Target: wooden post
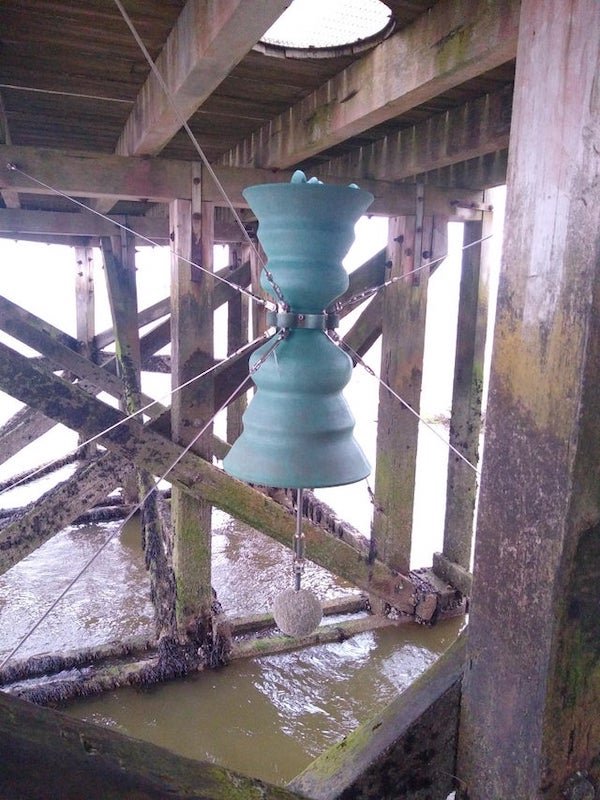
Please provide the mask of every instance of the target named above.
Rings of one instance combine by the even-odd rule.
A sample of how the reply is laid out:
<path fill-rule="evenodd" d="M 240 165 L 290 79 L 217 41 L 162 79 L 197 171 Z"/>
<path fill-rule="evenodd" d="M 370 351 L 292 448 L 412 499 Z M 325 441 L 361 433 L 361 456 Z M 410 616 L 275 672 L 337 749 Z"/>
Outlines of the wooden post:
<path fill-rule="evenodd" d="M 248 298 L 238 292 L 228 303 L 228 332 L 227 351 L 229 356 L 248 341 Z M 229 405 L 227 411 L 227 423 L 226 440 L 232 444 L 242 432 L 242 416 L 247 406 L 247 400 L 245 392 Z M 249 247 L 230 246 L 230 264 L 234 270 L 245 258 L 249 259 Z"/>
<path fill-rule="evenodd" d="M 204 643 L 211 628 L 211 505 L 174 486 L 172 497 L 172 514 L 174 529 L 173 563 L 177 588 L 177 623 L 179 630 Z M 199 374 L 212 364 L 213 345 L 212 278 L 184 260 L 174 257 L 172 261 L 171 303 L 172 369 L 172 382 L 174 389 Z M 171 226 L 175 237 L 174 250 L 209 271 L 213 270 L 213 233 L 214 205 L 201 201 L 202 186 L 200 168 L 194 167 L 192 201 L 176 200 L 170 206 Z M 179 444 L 188 445 L 212 416 L 214 407 L 213 381 L 203 381 L 201 385 L 194 383 L 172 395 L 172 437 Z M 193 447 L 193 451 L 210 461 L 212 454 L 212 425 Z"/>
<path fill-rule="evenodd" d="M 128 415 L 141 408 L 140 379 L 140 346 L 137 319 L 137 294 L 135 278 L 135 251 L 130 240 L 115 256 L 110 238 L 105 237 L 101 241 L 115 336 L 117 366 L 119 375 L 124 385 L 123 404 Z M 150 573 L 152 589 L 151 593 L 156 612 L 157 634 L 172 633 L 174 628 L 174 590 L 172 573 L 167 561 L 156 493 L 152 492 L 154 481 L 151 474 L 141 469 L 137 476 L 137 492 L 132 485 L 125 485 L 125 492 L 130 502 L 144 501 L 142 507 L 143 540 L 147 567 Z"/>
<path fill-rule="evenodd" d="M 409 571 L 410 559 L 418 427 L 417 418 L 382 386 L 380 390 L 375 490 L 375 506 L 372 534 L 372 548 L 377 557 L 389 566 L 401 572 Z M 390 285 L 385 291 L 383 317 L 381 376 L 386 383 L 417 411 L 419 410 L 422 375 L 428 269 Z M 416 217 L 397 217 L 389 220 L 388 257 L 392 261 L 391 276 L 407 275 L 420 260 L 415 257 Z"/>
<path fill-rule="evenodd" d="M 595 0 L 522 0 L 520 21 L 503 256 L 486 427 L 487 431 L 479 507 L 467 664 L 462 701 L 457 772 L 463 795 L 471 800 L 596 797 L 600 784 L 600 632 L 598 604 L 600 565 L 600 406 L 597 399 L 600 376 L 600 146 L 600 4 Z"/>
<path fill-rule="evenodd" d="M 484 362 L 487 322 L 489 284 L 489 261 L 487 257 L 489 245 L 478 242 L 491 230 L 491 212 L 486 212 L 484 222 L 465 222 L 460 286 L 453 389 L 449 443 L 477 468 L 479 457 Z M 470 563 L 472 550 L 473 524 L 477 486 L 477 472 L 450 450 L 448 461 L 448 470 L 443 552 L 434 554 L 434 572 L 469 596 L 471 589 Z"/>
<path fill-rule="evenodd" d="M 94 291 L 93 256 L 93 250 L 87 243 L 75 246 L 76 270 L 75 286 L 76 312 L 76 337 L 81 347 L 81 354 L 94 361 L 95 312 Z M 97 449 L 94 442 L 81 451 L 81 457 L 89 458 L 93 456 Z"/>

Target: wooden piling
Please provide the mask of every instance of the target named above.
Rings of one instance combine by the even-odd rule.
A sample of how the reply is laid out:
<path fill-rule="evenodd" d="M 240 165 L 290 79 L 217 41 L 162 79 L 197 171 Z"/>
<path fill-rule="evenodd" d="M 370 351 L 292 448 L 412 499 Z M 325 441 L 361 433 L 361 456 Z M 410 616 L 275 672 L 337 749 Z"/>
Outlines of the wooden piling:
<path fill-rule="evenodd" d="M 600 184 L 598 180 L 600 129 L 600 4 L 594 0 L 557 1 L 525 0 L 521 4 L 503 255 L 486 426 L 486 443 L 480 494 L 467 663 L 462 700 L 457 774 L 468 800 L 593 797 L 600 780 L 600 630 L 598 608 L 600 564 L 600 494 L 597 487 L 600 458 L 600 408 L 597 395 L 600 372 Z"/>
<path fill-rule="evenodd" d="M 480 241 L 491 232 L 491 212 L 486 212 L 482 222 L 464 222 L 463 250 L 462 258 L 452 402 L 449 442 L 473 467 L 466 463 L 455 452 L 449 451 L 448 464 L 443 552 L 434 554 L 434 571 L 468 596 L 471 591 L 471 578 L 470 574 L 474 515 L 478 479 L 475 471 L 479 464 L 479 443 L 481 426 L 484 362 L 488 316 L 489 276 L 489 244 Z"/>
<path fill-rule="evenodd" d="M 372 548 L 377 557 L 393 568 L 403 572 L 409 570 L 410 560 L 418 430 L 418 419 L 381 385 L 379 396 L 375 493 L 375 505 L 372 534 Z M 386 290 L 383 307 L 381 371 L 381 378 L 415 410 L 419 411 L 423 361 L 428 269 L 390 285 Z M 415 255 L 417 235 L 416 217 L 397 217 L 390 219 L 388 239 L 388 256 L 392 264 L 390 278 L 409 274 L 420 261 Z"/>
<path fill-rule="evenodd" d="M 193 174 L 192 201 L 176 200 L 170 206 L 171 227 L 174 233 L 175 251 L 190 261 L 172 257 L 171 277 L 172 386 L 175 390 L 213 364 L 213 278 L 188 262 L 195 262 L 209 273 L 213 271 L 213 233 L 214 205 L 202 202 L 202 175 L 198 168 Z M 204 644 L 212 629 L 211 616 L 212 595 L 211 580 L 211 504 L 193 496 L 174 485 L 171 504 L 174 532 L 173 565 L 177 587 L 177 625 L 180 632 L 198 638 L 198 644 Z M 213 381 L 195 382 L 172 395 L 172 439 L 180 444 L 188 446 L 214 413 Z M 212 453 L 212 425 L 193 446 L 193 451 L 210 460 Z"/>

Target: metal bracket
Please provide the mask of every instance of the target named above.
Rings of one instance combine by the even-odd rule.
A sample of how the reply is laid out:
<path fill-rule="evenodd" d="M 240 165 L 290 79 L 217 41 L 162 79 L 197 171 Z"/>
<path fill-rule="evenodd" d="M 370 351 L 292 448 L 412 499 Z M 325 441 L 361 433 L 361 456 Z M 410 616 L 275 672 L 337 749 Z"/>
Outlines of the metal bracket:
<path fill-rule="evenodd" d="M 325 312 L 320 314 L 299 313 L 280 311 L 268 310 L 266 316 L 266 321 L 268 326 L 272 326 L 278 329 L 295 329 L 331 330 L 339 326 L 339 315 L 335 313 L 329 313 Z"/>

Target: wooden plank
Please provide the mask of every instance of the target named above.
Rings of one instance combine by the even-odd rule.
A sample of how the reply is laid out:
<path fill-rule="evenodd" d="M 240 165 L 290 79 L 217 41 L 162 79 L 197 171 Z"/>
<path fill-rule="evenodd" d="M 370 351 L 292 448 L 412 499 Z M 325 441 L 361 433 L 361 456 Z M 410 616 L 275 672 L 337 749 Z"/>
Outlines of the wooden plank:
<path fill-rule="evenodd" d="M 68 383 L 0 342 L 0 388 L 18 399 L 25 397 L 31 406 L 88 436 L 106 431 L 99 440 L 102 444 L 138 466 L 159 475 L 169 472 L 169 481 L 184 488 L 194 496 L 207 501 L 290 547 L 295 529 L 295 518 L 291 513 L 261 493 L 234 479 L 193 453 L 182 454 L 182 447 L 133 420 L 125 421 L 121 412 L 102 403 L 75 386 Z M 311 560 L 332 571 L 369 593 L 382 597 L 393 606 L 409 614 L 414 610 L 413 588 L 409 579 L 391 570 L 378 560 L 374 560 L 307 521 L 303 528 Z M 120 421 L 119 427 L 107 430 Z"/>
<path fill-rule="evenodd" d="M 469 101 L 462 106 L 431 116 L 424 122 L 401 130 L 355 150 L 347 155 L 330 160 L 326 165 L 327 175 L 354 175 L 357 181 L 364 176 L 372 179 L 385 180 L 399 180 L 425 173 L 508 148 L 512 103 L 512 84 L 495 92 Z"/>
<path fill-rule="evenodd" d="M 51 190 L 33 182 L 16 171 L 6 169 L 6 164 L 13 163 L 38 180 L 69 195 L 77 197 L 114 197 L 122 199 L 168 202 L 174 198 L 191 199 L 191 162 L 136 157 L 112 156 L 88 152 L 0 145 L 0 190 L 7 188 L 34 194 L 52 194 Z M 247 186 L 261 183 L 288 182 L 293 172 L 214 165 L 214 169 L 221 185 L 234 206 L 241 208 L 248 207 L 241 191 Z M 414 213 L 415 189 L 413 185 L 363 179 L 360 185 L 376 197 L 368 212 L 375 214 L 389 215 Z M 450 200 L 459 199 L 467 202 L 474 199 L 470 190 L 457 190 L 448 191 L 439 190 L 431 199 L 440 205 L 428 207 L 430 213 L 447 213 L 452 211 Z M 221 206 L 225 205 L 223 194 L 213 181 L 207 178 L 203 185 L 205 200 Z M 331 178 L 331 183 L 347 183 L 350 178 Z"/>
<path fill-rule="evenodd" d="M 96 393 L 104 391 L 116 398 L 122 397 L 124 390 L 124 382 L 111 372 L 108 364 L 103 367 L 98 366 L 78 352 L 79 348 L 77 340 L 3 297 L 0 297 L 0 328 L 48 358 L 54 367 L 69 371 L 85 381 L 84 389 Z M 154 417 L 160 410 L 160 404 L 156 404 L 156 408 L 150 407 L 146 413 Z M 154 399 L 141 395 L 145 405 L 152 403 Z"/>
<path fill-rule="evenodd" d="M 25 406 L 9 419 L 0 429 L 0 464 L 4 463 L 29 444 L 39 438 L 56 425 L 55 421 L 45 416 L 38 411 Z"/>
<path fill-rule="evenodd" d="M 2 93 L 0 91 L 0 142 L 8 145 L 12 145 L 12 139 L 8 121 L 8 118 Z M 1 197 L 7 209 L 20 209 L 20 201 L 18 192 L 8 189 L 0 192 Z"/>
<path fill-rule="evenodd" d="M 96 361 L 96 354 L 94 345 L 95 325 L 95 298 L 93 250 L 88 244 L 83 244 L 75 247 L 75 257 L 76 261 L 75 278 L 76 337 L 80 345 L 80 354 L 91 361 Z M 81 457 L 93 457 L 97 446 L 93 443 L 84 447 L 81 453 Z M 81 438 L 78 444 L 82 444 Z"/>
<path fill-rule="evenodd" d="M 487 214 L 485 230 L 483 223 L 467 222 L 464 227 L 463 245 L 468 247 L 462 253 L 455 360 L 449 443 L 476 468 L 479 464 L 479 441 L 482 422 L 481 418 L 489 287 L 489 247 L 488 243 L 474 244 L 491 231 L 490 215 Z M 471 566 L 473 527 L 477 487 L 477 475 L 471 467 L 451 451 L 448 456 L 447 484 L 443 547 L 443 556 L 468 572 Z"/>
<path fill-rule="evenodd" d="M 10 188 L 22 192 L 38 194 L 53 194 L 47 189 L 26 178 L 18 172 L 7 169 L 7 163 L 13 163 L 38 180 L 69 195 L 79 197 L 95 197 L 114 196 L 122 199 L 139 200 L 143 199 L 158 202 L 168 202 L 173 198 L 190 194 L 190 163 L 163 159 L 148 159 L 97 154 L 81 151 L 65 151 L 41 148 L 0 145 L 0 188 Z"/>
<path fill-rule="evenodd" d="M 122 238 L 120 253 L 115 254 L 109 238 L 102 238 L 102 248 L 109 299 L 115 335 L 117 370 L 123 384 L 121 405 L 129 415 L 142 408 L 141 385 L 141 353 L 137 319 L 137 299 L 135 257 L 132 235 L 128 234 Z M 145 562 L 150 575 L 151 595 L 156 617 L 157 635 L 173 634 L 175 629 L 175 602 L 176 592 L 173 573 L 168 560 L 158 498 L 152 473 L 144 468 L 137 472 L 137 480 L 125 483 L 124 490 L 129 502 L 141 502 L 143 539 Z"/>
<path fill-rule="evenodd" d="M 181 488 L 174 485 L 171 502 L 173 523 L 173 565 L 177 587 L 177 624 L 180 631 L 196 638 L 198 646 L 206 645 L 211 626 L 212 587 L 211 578 L 211 528 L 212 506 L 205 501 L 191 496 Z M 172 388 L 178 388 L 213 363 L 213 324 L 212 277 L 174 256 L 171 263 Z M 171 226 L 175 233 L 175 252 L 201 265 L 209 272 L 213 269 L 213 230 L 214 208 L 201 201 L 201 174 L 197 174 L 197 193 L 192 201 L 176 201 L 170 206 Z M 172 394 L 172 439 L 183 446 L 189 446 L 214 413 L 214 380 L 195 383 Z M 212 459 L 212 425 L 193 446 L 193 451 L 208 460 Z"/>
<path fill-rule="evenodd" d="M 372 798 L 401 798 L 405 800 L 420 800 L 447 797 L 454 787 L 454 766 L 461 679 L 465 663 L 466 637 L 463 633 L 439 659 L 383 710 L 315 759 L 306 769 L 290 782 L 288 787 L 314 800 L 334 800 L 345 797 L 361 800 Z"/>
<path fill-rule="evenodd" d="M 228 303 L 227 312 L 227 349 L 228 357 L 248 342 L 249 320 L 249 299 L 238 292 Z M 243 393 L 227 407 L 226 441 L 230 443 L 235 442 L 243 429 L 242 418 L 247 406 L 247 393 Z M 248 265 L 250 260 L 249 245 L 243 246 L 230 246 L 230 260 L 233 265 L 247 261 Z"/>
<path fill-rule="evenodd" d="M 382 334 L 383 320 L 384 297 L 382 291 L 372 298 L 352 327 L 343 337 L 343 341 L 348 347 L 362 358 L 368 351 Z"/>
<path fill-rule="evenodd" d="M 516 53 L 519 3 L 515 0 L 500 0 L 491 5 L 485 0 L 441 0 L 414 22 L 380 44 L 364 57 L 355 62 L 310 95 L 268 123 L 232 151 L 229 163 L 267 168 L 288 168 L 394 117 L 398 116 L 475 77 L 514 58 Z"/>
<path fill-rule="evenodd" d="M 116 147 L 116 153 L 122 155 L 157 155 L 182 126 L 182 119 L 186 121 L 212 93 L 225 77 L 277 19 L 289 4 L 289 0 L 265 0 L 259 4 L 249 4 L 239 0 L 188 0 L 155 63 L 169 93 L 169 97 L 152 71 L 140 91 Z"/>
<path fill-rule="evenodd" d="M 0 794 L 5 797 L 38 798 L 59 797 L 63 800 L 80 800 L 85 785 L 85 800 L 114 800 L 134 797 L 138 800 L 190 800 L 197 797 L 206 800 L 230 800 L 236 796 L 245 800 L 296 800 L 300 796 L 290 790 L 270 785 L 219 766 L 181 757 L 157 746 L 124 736 L 116 731 L 77 720 L 64 714 L 36 706 L 0 692 Z"/>
<path fill-rule="evenodd" d="M 170 297 L 168 297 L 144 309 L 138 313 L 137 322 L 139 328 L 170 314 Z M 94 345 L 97 350 L 102 349 L 114 342 L 115 338 L 113 326 L 97 334 L 94 338 Z"/>
<path fill-rule="evenodd" d="M 19 239 L 32 235 L 38 237 L 44 234 L 53 235 L 52 240 L 58 243 L 64 242 L 67 237 L 91 237 L 96 247 L 100 245 L 95 241 L 101 237 L 115 235 L 121 225 L 133 230 L 138 236 L 135 243 L 141 246 L 149 245 L 148 239 L 161 245 L 170 245 L 169 221 L 167 217 L 155 216 L 108 215 L 108 220 L 90 212 L 43 211 L 7 208 L 0 210 L 0 236 L 8 235 L 12 238 Z M 243 237 L 237 225 L 215 221 L 215 242 L 235 241 Z"/>
<path fill-rule="evenodd" d="M 127 226 L 137 233 L 165 245 L 169 242 L 169 230 L 167 218 L 157 217 L 111 215 L 108 220 L 89 212 L 42 211 L 6 208 L 0 210 L 0 233 L 9 234 L 13 238 L 18 239 L 27 234 L 55 234 L 58 242 L 64 236 L 80 236 L 96 238 L 115 235 L 118 231 L 118 224 Z M 141 239 L 137 242 L 143 245 L 145 241 Z"/>
<path fill-rule="evenodd" d="M 71 477 L 46 493 L 0 531 L 0 575 L 35 550 L 76 519 L 85 511 L 103 499 L 116 488 L 132 468 L 118 456 L 109 452 L 96 457 L 75 472 Z"/>
<path fill-rule="evenodd" d="M 418 432 L 418 419 L 381 385 L 379 396 L 374 514 L 372 536 L 372 545 L 376 556 L 395 569 L 405 571 L 409 570 Z M 418 412 L 420 403 L 425 326 L 428 270 L 392 284 L 385 290 L 383 317 L 383 334 L 380 376 L 385 382 Z M 415 254 L 416 238 L 416 223 L 413 217 L 390 220 L 388 253 L 392 262 L 391 277 L 408 275 L 420 261 Z"/>
<path fill-rule="evenodd" d="M 600 779 L 600 714 L 600 627 L 598 623 L 598 590 L 600 570 L 600 499 L 597 487 L 600 458 L 600 409 L 598 398 L 600 351 L 600 186 L 598 180 L 600 29 L 600 5 L 594 0 L 574 0 L 570 3 L 523 0 L 521 7 L 502 270 L 499 290 L 476 540 L 473 592 L 470 606 L 468 668 L 463 692 L 457 773 L 470 800 L 489 798 L 592 797 Z"/>

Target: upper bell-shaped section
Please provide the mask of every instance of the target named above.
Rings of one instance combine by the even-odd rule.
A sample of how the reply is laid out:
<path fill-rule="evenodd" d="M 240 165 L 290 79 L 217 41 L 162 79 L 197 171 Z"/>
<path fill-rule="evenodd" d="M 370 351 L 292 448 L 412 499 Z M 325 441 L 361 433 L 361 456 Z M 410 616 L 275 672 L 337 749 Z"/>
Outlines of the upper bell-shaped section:
<path fill-rule="evenodd" d="M 353 186 L 325 185 L 313 179 L 307 182 L 303 173 L 296 172 L 291 184 L 272 184 L 250 187 L 243 193 L 259 220 L 258 235 L 268 257 L 268 267 L 290 309 L 285 337 L 271 353 L 271 342 L 266 344 L 253 355 L 250 364 L 261 363 L 254 376 L 257 391 L 243 417 L 244 429 L 222 464 L 229 474 L 246 481 L 269 486 L 295 488 L 335 486 L 359 481 L 369 474 L 370 467 L 353 434 L 354 420 L 342 393 L 352 373 L 352 360 L 337 347 L 322 329 L 301 326 L 298 319 L 303 315 L 320 315 L 348 287 L 348 276 L 341 263 L 354 239 L 354 225 L 373 200 L 372 195 Z M 262 286 L 273 294 L 271 284 L 263 279 Z"/>
<path fill-rule="evenodd" d="M 353 185 L 349 186 L 324 184 L 314 179 L 307 181 L 302 171 L 296 171 L 290 183 L 264 184 L 246 188 L 243 193 L 259 222 L 259 238 L 268 258 L 268 266 L 291 309 L 297 312 L 320 313 L 348 288 L 348 276 L 341 263 L 353 242 L 355 224 L 373 201 L 373 195 Z M 263 274 L 261 286 L 274 297 L 272 287 Z"/>

